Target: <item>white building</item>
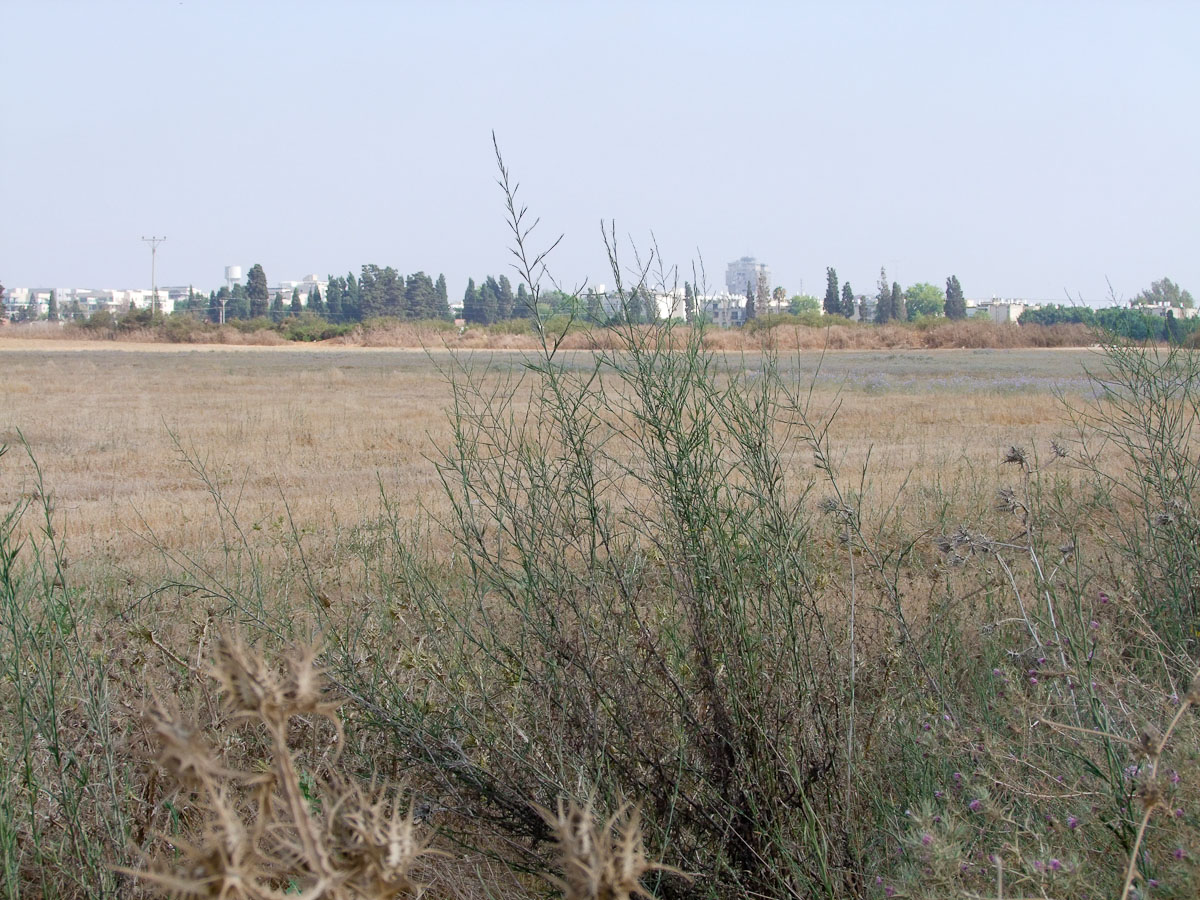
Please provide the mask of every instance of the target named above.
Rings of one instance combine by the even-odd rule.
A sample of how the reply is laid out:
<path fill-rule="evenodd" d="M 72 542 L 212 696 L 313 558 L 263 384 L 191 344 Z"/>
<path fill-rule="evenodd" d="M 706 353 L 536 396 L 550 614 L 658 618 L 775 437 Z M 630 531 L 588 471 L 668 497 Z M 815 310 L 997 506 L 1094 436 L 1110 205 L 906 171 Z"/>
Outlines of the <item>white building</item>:
<path fill-rule="evenodd" d="M 1159 304 L 1135 306 L 1134 308 L 1144 313 L 1154 315 L 1163 318 L 1167 318 L 1169 312 L 1176 319 L 1189 319 L 1197 316 L 1200 311 L 1195 308 L 1188 308 L 1174 307 L 1159 303 Z"/>
<path fill-rule="evenodd" d="M 276 293 L 280 293 L 285 304 L 289 303 L 294 289 L 298 290 L 301 303 L 307 305 L 308 299 L 314 288 L 319 289 L 321 297 L 326 298 L 328 286 L 328 280 L 321 280 L 316 273 L 306 275 L 299 281 L 281 281 L 275 286 L 270 288 L 270 295 L 273 299 Z"/>

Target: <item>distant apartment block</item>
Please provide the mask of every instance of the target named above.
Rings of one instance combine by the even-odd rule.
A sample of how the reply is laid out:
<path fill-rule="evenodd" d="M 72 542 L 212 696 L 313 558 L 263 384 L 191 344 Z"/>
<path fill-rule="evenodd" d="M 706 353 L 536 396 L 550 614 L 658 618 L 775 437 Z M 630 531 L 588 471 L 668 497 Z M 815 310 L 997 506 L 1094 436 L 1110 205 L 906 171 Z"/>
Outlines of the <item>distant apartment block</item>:
<path fill-rule="evenodd" d="M 760 274 L 765 276 L 769 294 L 771 285 L 770 276 L 770 271 L 767 265 L 758 262 L 754 257 L 746 256 L 728 264 L 726 274 L 726 289 L 729 294 L 745 296 L 748 287 L 756 292 Z"/>

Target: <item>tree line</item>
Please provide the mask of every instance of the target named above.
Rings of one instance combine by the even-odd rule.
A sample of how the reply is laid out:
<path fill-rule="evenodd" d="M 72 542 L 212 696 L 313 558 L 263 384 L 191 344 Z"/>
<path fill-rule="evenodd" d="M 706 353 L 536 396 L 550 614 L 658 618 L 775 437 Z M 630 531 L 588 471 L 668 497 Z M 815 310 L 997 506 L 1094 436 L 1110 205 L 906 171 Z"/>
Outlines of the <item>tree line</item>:
<path fill-rule="evenodd" d="M 826 289 L 821 307 L 826 315 L 835 315 L 850 319 L 856 316 L 863 321 L 871 320 L 878 324 L 911 321 L 921 317 L 945 317 L 949 319 L 964 319 L 967 315 L 965 296 L 957 275 L 947 277 L 945 291 L 932 284 L 923 282 L 912 285 L 906 290 L 902 290 L 898 282 L 889 282 L 885 267 L 881 267 L 873 311 L 869 316 L 866 298 L 858 302 L 848 280 L 839 287 L 837 272 L 833 267 L 828 267 Z"/>
<path fill-rule="evenodd" d="M 276 321 L 308 313 L 336 323 L 357 322 L 372 318 L 389 317 L 400 319 L 450 319 L 445 276 L 440 273 L 435 280 L 422 271 L 405 276 L 391 266 L 381 267 L 375 264 L 363 264 L 357 278 L 352 271 L 343 276 L 329 275 L 325 296 L 316 285 L 303 297 L 297 287 L 286 300 L 280 291 L 272 299 L 263 267 L 256 263 L 249 271 L 244 285 L 225 286 L 205 296 L 190 291 L 187 299 L 176 305 L 176 311 L 199 315 L 215 322 L 220 321 L 223 306 L 225 320 L 266 318 Z"/>

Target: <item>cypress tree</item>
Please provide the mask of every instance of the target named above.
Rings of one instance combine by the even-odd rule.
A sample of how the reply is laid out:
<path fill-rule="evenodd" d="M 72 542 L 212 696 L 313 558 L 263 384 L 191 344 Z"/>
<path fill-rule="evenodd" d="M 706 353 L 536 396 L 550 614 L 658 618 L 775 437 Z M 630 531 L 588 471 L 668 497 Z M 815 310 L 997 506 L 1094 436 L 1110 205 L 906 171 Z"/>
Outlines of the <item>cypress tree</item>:
<path fill-rule="evenodd" d="M 256 263 L 251 268 L 247 276 L 245 292 L 249 307 L 248 314 L 251 318 L 261 317 L 266 315 L 270 301 L 269 289 L 264 271 L 261 265 Z"/>
<path fill-rule="evenodd" d="M 345 284 L 343 279 L 330 276 L 327 288 L 327 295 L 325 303 L 326 317 L 332 322 L 341 322 L 344 318 L 344 312 L 342 304 L 342 298 L 344 294 Z"/>
<path fill-rule="evenodd" d="M 450 319 L 450 314 L 446 280 L 444 274 L 439 274 L 435 283 L 436 305 L 434 317 L 441 319 Z"/>
<path fill-rule="evenodd" d="M 898 282 L 893 282 L 890 301 L 891 309 L 891 319 L 898 322 L 904 322 L 908 319 L 905 299 Z"/>
<path fill-rule="evenodd" d="M 841 314 L 842 310 L 841 298 L 839 294 L 838 279 L 835 269 L 831 267 L 827 267 L 827 286 L 823 303 L 823 308 L 826 315 L 836 315 Z"/>
<path fill-rule="evenodd" d="M 966 318 L 966 307 L 965 300 L 961 286 L 956 276 L 952 275 L 947 280 L 946 287 L 945 314 L 947 318 L 953 320 Z"/>
<path fill-rule="evenodd" d="M 291 299 L 289 312 L 292 317 L 299 317 L 303 309 L 298 288 L 294 286 Z"/>
<path fill-rule="evenodd" d="M 430 319 L 443 317 L 439 310 L 440 303 L 435 285 L 431 278 L 422 271 L 409 276 L 406 285 L 406 300 L 409 316 L 413 318 Z"/>
<path fill-rule="evenodd" d="M 352 272 L 348 272 L 343 285 L 342 305 L 342 316 L 345 321 L 361 321 L 363 317 L 362 310 L 362 295 L 360 286 Z"/>
<path fill-rule="evenodd" d="M 47 317 L 49 322 L 59 322 L 59 311 L 56 292 L 52 290 L 49 299 Z"/>
<path fill-rule="evenodd" d="M 527 291 L 523 282 L 518 285 L 514 305 L 513 316 L 519 318 L 533 318 L 535 311 L 531 295 Z"/>
<path fill-rule="evenodd" d="M 325 316 L 325 310 L 319 286 L 314 286 L 308 297 L 307 308 L 314 316 Z"/>
<path fill-rule="evenodd" d="M 757 313 L 755 303 L 755 293 L 754 286 L 748 282 L 747 285 L 744 321 L 747 323 L 755 318 Z"/>
<path fill-rule="evenodd" d="M 887 279 L 885 268 L 881 266 L 880 278 L 878 284 L 878 292 L 876 298 L 876 306 L 874 320 L 876 324 L 886 324 L 891 318 L 892 305 L 891 300 L 891 289 Z"/>
<path fill-rule="evenodd" d="M 845 282 L 842 287 L 840 309 L 840 314 L 847 319 L 853 319 L 855 314 L 855 307 L 853 291 L 849 282 Z"/>
<path fill-rule="evenodd" d="M 469 278 L 468 285 L 464 294 L 463 301 L 463 320 L 469 324 L 481 323 L 481 317 L 479 295 L 473 278 Z"/>
<path fill-rule="evenodd" d="M 284 315 L 284 305 L 281 292 L 276 292 L 269 309 L 270 315 L 270 319 L 275 322 L 281 321 Z"/>
<path fill-rule="evenodd" d="M 695 318 L 695 295 L 692 287 L 690 283 L 685 280 L 684 291 L 684 296 L 685 318 L 688 323 L 692 323 Z"/>
<path fill-rule="evenodd" d="M 498 318 L 506 320 L 512 317 L 515 302 L 515 298 L 512 289 L 511 283 L 505 275 L 500 275 L 498 282 Z"/>
<path fill-rule="evenodd" d="M 7 306 L 4 300 L 5 294 L 5 289 L 2 283 L 0 283 L 0 324 L 6 320 L 8 313 Z"/>
<path fill-rule="evenodd" d="M 499 318 L 500 287 L 496 280 L 493 276 L 487 276 L 479 291 L 482 322 L 489 325 L 495 323 Z"/>

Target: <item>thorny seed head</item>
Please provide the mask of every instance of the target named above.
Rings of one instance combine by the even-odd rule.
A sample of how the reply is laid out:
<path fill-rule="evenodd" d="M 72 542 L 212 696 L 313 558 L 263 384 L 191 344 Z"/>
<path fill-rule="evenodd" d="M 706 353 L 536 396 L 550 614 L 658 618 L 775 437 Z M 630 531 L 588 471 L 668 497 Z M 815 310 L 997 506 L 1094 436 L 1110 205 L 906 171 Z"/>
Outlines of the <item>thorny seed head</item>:
<path fill-rule="evenodd" d="M 334 813 L 330 830 L 338 854 L 358 871 L 363 896 L 418 896 L 425 887 L 411 878 L 412 869 L 418 857 L 437 853 L 418 837 L 412 806 L 401 812 L 401 791 L 394 792 L 389 802 L 386 791 L 368 792 L 355 785 L 344 787 L 342 800 Z"/>
<path fill-rule="evenodd" d="M 1017 445 L 1011 445 L 1003 461 L 1006 464 L 1018 464 L 1024 467 L 1028 465 L 1028 453 L 1025 448 Z"/>
<path fill-rule="evenodd" d="M 1069 455 L 1069 451 L 1055 440 L 1051 439 L 1050 443 L 1052 455 L 1057 458 L 1065 458 Z"/>
<path fill-rule="evenodd" d="M 245 646 L 237 636 L 227 633 L 221 636 L 216 649 L 213 676 L 221 683 L 226 702 L 235 713 L 245 716 L 259 716 L 270 723 L 280 721 L 285 701 L 283 687 L 276 673 L 268 667 L 262 658 Z"/>
<path fill-rule="evenodd" d="M 213 784 L 216 780 L 227 773 L 217 762 L 204 742 L 174 711 L 170 710 L 159 700 L 146 713 L 148 724 L 160 743 L 158 760 L 170 777 L 186 790 L 197 790 L 204 786 Z"/>
<path fill-rule="evenodd" d="M 644 873 L 657 869 L 672 871 L 667 867 L 650 863 L 644 853 L 640 816 L 636 808 L 623 804 L 614 816 L 601 826 L 597 825 L 590 802 L 582 807 L 573 802 L 565 807 L 560 803 L 557 815 L 541 810 L 542 815 L 555 832 L 559 850 L 559 864 L 563 878 L 554 880 L 565 892 L 565 900 L 628 900 L 632 895 L 651 896 L 639 883 Z"/>

